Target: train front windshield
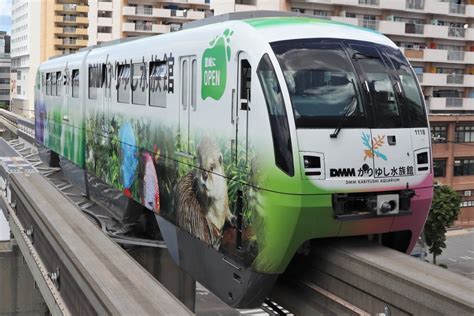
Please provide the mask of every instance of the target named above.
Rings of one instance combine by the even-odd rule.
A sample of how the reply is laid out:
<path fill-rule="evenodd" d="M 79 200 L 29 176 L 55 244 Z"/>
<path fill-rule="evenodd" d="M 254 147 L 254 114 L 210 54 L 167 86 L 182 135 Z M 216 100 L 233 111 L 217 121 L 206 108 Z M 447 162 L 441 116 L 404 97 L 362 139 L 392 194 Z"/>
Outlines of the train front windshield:
<path fill-rule="evenodd" d="M 337 126 L 344 116 L 344 127 L 400 128 L 405 127 L 427 127 L 427 121 L 421 94 L 416 80 L 406 60 L 399 50 L 377 44 L 355 41 L 331 40 L 326 39 L 320 40 L 312 39 L 308 40 L 293 40 L 274 43 L 272 47 L 281 66 L 291 99 L 297 128 L 328 128 Z"/>

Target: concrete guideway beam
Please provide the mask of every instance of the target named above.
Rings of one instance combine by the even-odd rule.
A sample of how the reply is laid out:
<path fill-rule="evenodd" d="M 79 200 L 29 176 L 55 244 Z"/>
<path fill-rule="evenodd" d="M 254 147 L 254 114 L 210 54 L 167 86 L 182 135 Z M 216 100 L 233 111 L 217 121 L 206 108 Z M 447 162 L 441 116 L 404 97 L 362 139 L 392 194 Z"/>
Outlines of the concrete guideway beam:
<path fill-rule="evenodd" d="M 11 174 L 9 180 L 14 208 L 10 210 L 18 219 L 19 227 L 33 227 L 32 245 L 48 273 L 54 272 L 59 266 L 59 295 L 66 308 L 64 313 L 57 309 L 53 313 L 76 314 L 87 313 L 137 315 L 190 315 L 190 311 L 164 287 L 154 279 L 122 249 L 102 232 L 78 210 L 76 206 L 59 192 L 41 174 Z M 22 234 L 21 229 L 17 229 L 16 234 Z"/>
<path fill-rule="evenodd" d="M 332 242 L 321 244 L 311 258 L 311 264 L 318 272 L 327 275 L 319 278 L 321 288 L 331 287 L 331 291 L 366 311 L 373 312 L 373 300 L 362 298 L 361 293 L 375 298 L 402 313 L 418 315 L 474 315 L 474 281 L 451 272 L 443 268 L 419 260 L 394 250 L 361 240 L 345 240 L 337 242 Z M 338 281 L 328 281 L 328 276 Z M 377 309 L 381 313 L 379 305 Z"/>

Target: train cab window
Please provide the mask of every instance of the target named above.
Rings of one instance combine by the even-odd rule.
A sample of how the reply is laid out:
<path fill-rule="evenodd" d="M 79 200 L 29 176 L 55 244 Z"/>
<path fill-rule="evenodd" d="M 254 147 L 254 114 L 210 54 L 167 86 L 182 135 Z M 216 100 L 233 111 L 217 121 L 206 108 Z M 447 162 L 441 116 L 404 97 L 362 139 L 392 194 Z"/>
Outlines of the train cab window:
<path fill-rule="evenodd" d="M 74 98 L 78 98 L 79 96 L 79 70 L 77 69 L 73 69 L 72 72 L 72 97 Z"/>
<path fill-rule="evenodd" d="M 375 127 L 380 128 L 388 128 L 401 127 L 401 115 L 398 100 L 394 88 L 394 84 L 391 79 L 389 69 L 384 62 L 378 51 L 373 46 L 354 44 L 349 45 L 353 50 L 352 58 L 361 68 L 364 82 L 371 95 L 375 116 Z"/>
<path fill-rule="evenodd" d="M 62 82 L 62 75 L 61 71 L 57 71 L 59 72 L 56 72 L 56 86 L 57 96 L 61 96 L 62 94 L 63 85 Z"/>
<path fill-rule="evenodd" d="M 274 69 L 268 54 L 265 54 L 262 58 L 257 69 L 257 74 L 263 91 L 270 120 L 275 158 L 275 163 L 279 168 L 290 176 L 294 176 L 294 169 L 292 151 L 292 145 L 290 135 L 288 119 L 281 89 Z"/>
<path fill-rule="evenodd" d="M 149 90 L 149 105 L 159 107 L 166 107 L 166 96 L 168 88 L 166 85 L 167 83 L 168 71 L 167 66 L 165 61 L 156 61 L 150 63 L 150 67 Z"/>
<path fill-rule="evenodd" d="M 403 103 L 405 107 L 405 111 L 408 113 L 406 122 L 404 122 L 404 127 L 426 127 L 428 126 L 426 113 L 422 95 L 415 76 L 408 63 L 401 52 L 397 49 L 386 48 L 385 52 L 390 59 L 398 76 L 397 80 L 398 80 L 397 84 L 400 84 L 403 91 Z"/>
<path fill-rule="evenodd" d="M 51 95 L 51 73 L 46 73 L 46 95 Z"/>
<path fill-rule="evenodd" d="M 129 103 L 130 101 L 130 65 L 128 64 L 123 64 L 118 66 L 117 89 L 117 101 L 121 103 Z"/>
<path fill-rule="evenodd" d="M 146 63 L 142 62 L 143 63 L 134 63 L 132 69 L 132 103 L 140 105 L 146 105 L 146 90 L 147 76 Z"/>
<path fill-rule="evenodd" d="M 52 73 L 51 74 L 51 95 L 56 96 L 57 94 L 57 86 L 56 73 L 54 72 Z"/>

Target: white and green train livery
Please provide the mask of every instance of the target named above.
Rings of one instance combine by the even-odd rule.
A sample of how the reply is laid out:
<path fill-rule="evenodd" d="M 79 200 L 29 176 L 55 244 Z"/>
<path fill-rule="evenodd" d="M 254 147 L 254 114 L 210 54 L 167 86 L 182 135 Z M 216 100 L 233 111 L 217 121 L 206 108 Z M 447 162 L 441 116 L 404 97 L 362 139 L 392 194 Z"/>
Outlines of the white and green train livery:
<path fill-rule="evenodd" d="M 231 305 L 241 307 L 259 305 L 302 244 L 312 239 L 378 234 L 385 245 L 407 252 L 411 251 L 427 217 L 432 197 L 432 170 L 430 140 L 426 111 L 418 82 L 409 64 L 393 42 L 376 32 L 330 21 L 296 17 L 269 17 L 220 22 L 172 33 L 89 49 L 42 63 L 38 73 L 36 103 L 36 140 L 154 212 L 162 235 L 175 262 Z"/>

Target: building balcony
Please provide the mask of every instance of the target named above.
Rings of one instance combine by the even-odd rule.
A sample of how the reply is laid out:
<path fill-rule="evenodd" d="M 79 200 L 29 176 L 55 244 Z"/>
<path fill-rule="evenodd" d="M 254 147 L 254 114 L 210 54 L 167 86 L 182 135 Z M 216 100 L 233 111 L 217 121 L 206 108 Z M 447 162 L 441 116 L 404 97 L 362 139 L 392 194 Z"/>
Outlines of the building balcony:
<path fill-rule="evenodd" d="M 69 47 L 83 47 L 87 46 L 87 42 L 89 41 L 83 39 L 69 38 L 64 38 L 60 39 L 56 39 L 55 38 L 54 43 L 56 46 Z"/>
<path fill-rule="evenodd" d="M 474 87 L 474 75 L 467 75 L 449 74 L 425 73 L 423 73 L 423 80 L 420 82 L 422 86 L 447 87 L 445 86 L 460 87 Z"/>
<path fill-rule="evenodd" d="M 474 52 L 457 51 L 453 51 L 437 49 L 418 49 L 400 48 L 406 57 L 411 61 L 435 62 L 444 63 L 453 63 L 474 64 Z"/>
<path fill-rule="evenodd" d="M 112 27 L 113 23 L 113 19 L 111 18 L 103 17 L 99 17 L 97 21 L 97 25 L 100 26 L 105 26 Z"/>
<path fill-rule="evenodd" d="M 153 16 L 153 8 L 149 7 L 138 7 L 124 6 L 122 12 L 124 16 L 130 16 L 134 17 L 141 16 L 150 17 L 148 16 Z"/>
<path fill-rule="evenodd" d="M 105 2 L 99 1 L 98 4 L 98 10 L 101 11 L 113 11 L 113 6 L 112 2 Z"/>
<path fill-rule="evenodd" d="M 104 42 L 112 40 L 112 34 L 110 33 L 97 33 L 97 41 L 100 42 Z"/>
<path fill-rule="evenodd" d="M 69 24 L 84 24 L 88 25 L 88 19 L 87 17 L 71 15 L 67 15 L 63 16 L 55 16 L 54 21 L 57 22 Z"/>
<path fill-rule="evenodd" d="M 79 13 L 88 13 L 89 9 L 89 7 L 85 5 L 69 4 L 56 4 L 55 7 L 55 11 L 59 12 L 70 13 L 78 12 Z"/>
<path fill-rule="evenodd" d="M 428 101 L 430 111 L 474 111 L 474 98 L 448 98 L 430 97 Z"/>
<path fill-rule="evenodd" d="M 56 27 L 54 33 L 57 34 L 67 34 L 67 35 L 71 34 L 78 35 L 87 35 L 87 29 L 85 28 L 78 28 L 71 26 L 66 26 L 64 27 Z"/>
<path fill-rule="evenodd" d="M 125 32 L 131 33 L 150 34 L 158 34 L 167 33 L 171 30 L 169 25 L 156 24 L 148 23 L 147 24 L 143 23 L 139 23 L 125 22 L 127 23 L 123 23 L 122 31 Z"/>
<path fill-rule="evenodd" d="M 169 19 L 173 19 L 186 21 L 191 20 L 204 19 L 205 17 L 205 12 L 201 11 L 189 10 L 174 10 L 168 9 L 154 8 L 153 11 L 153 16 L 156 17 Z"/>

